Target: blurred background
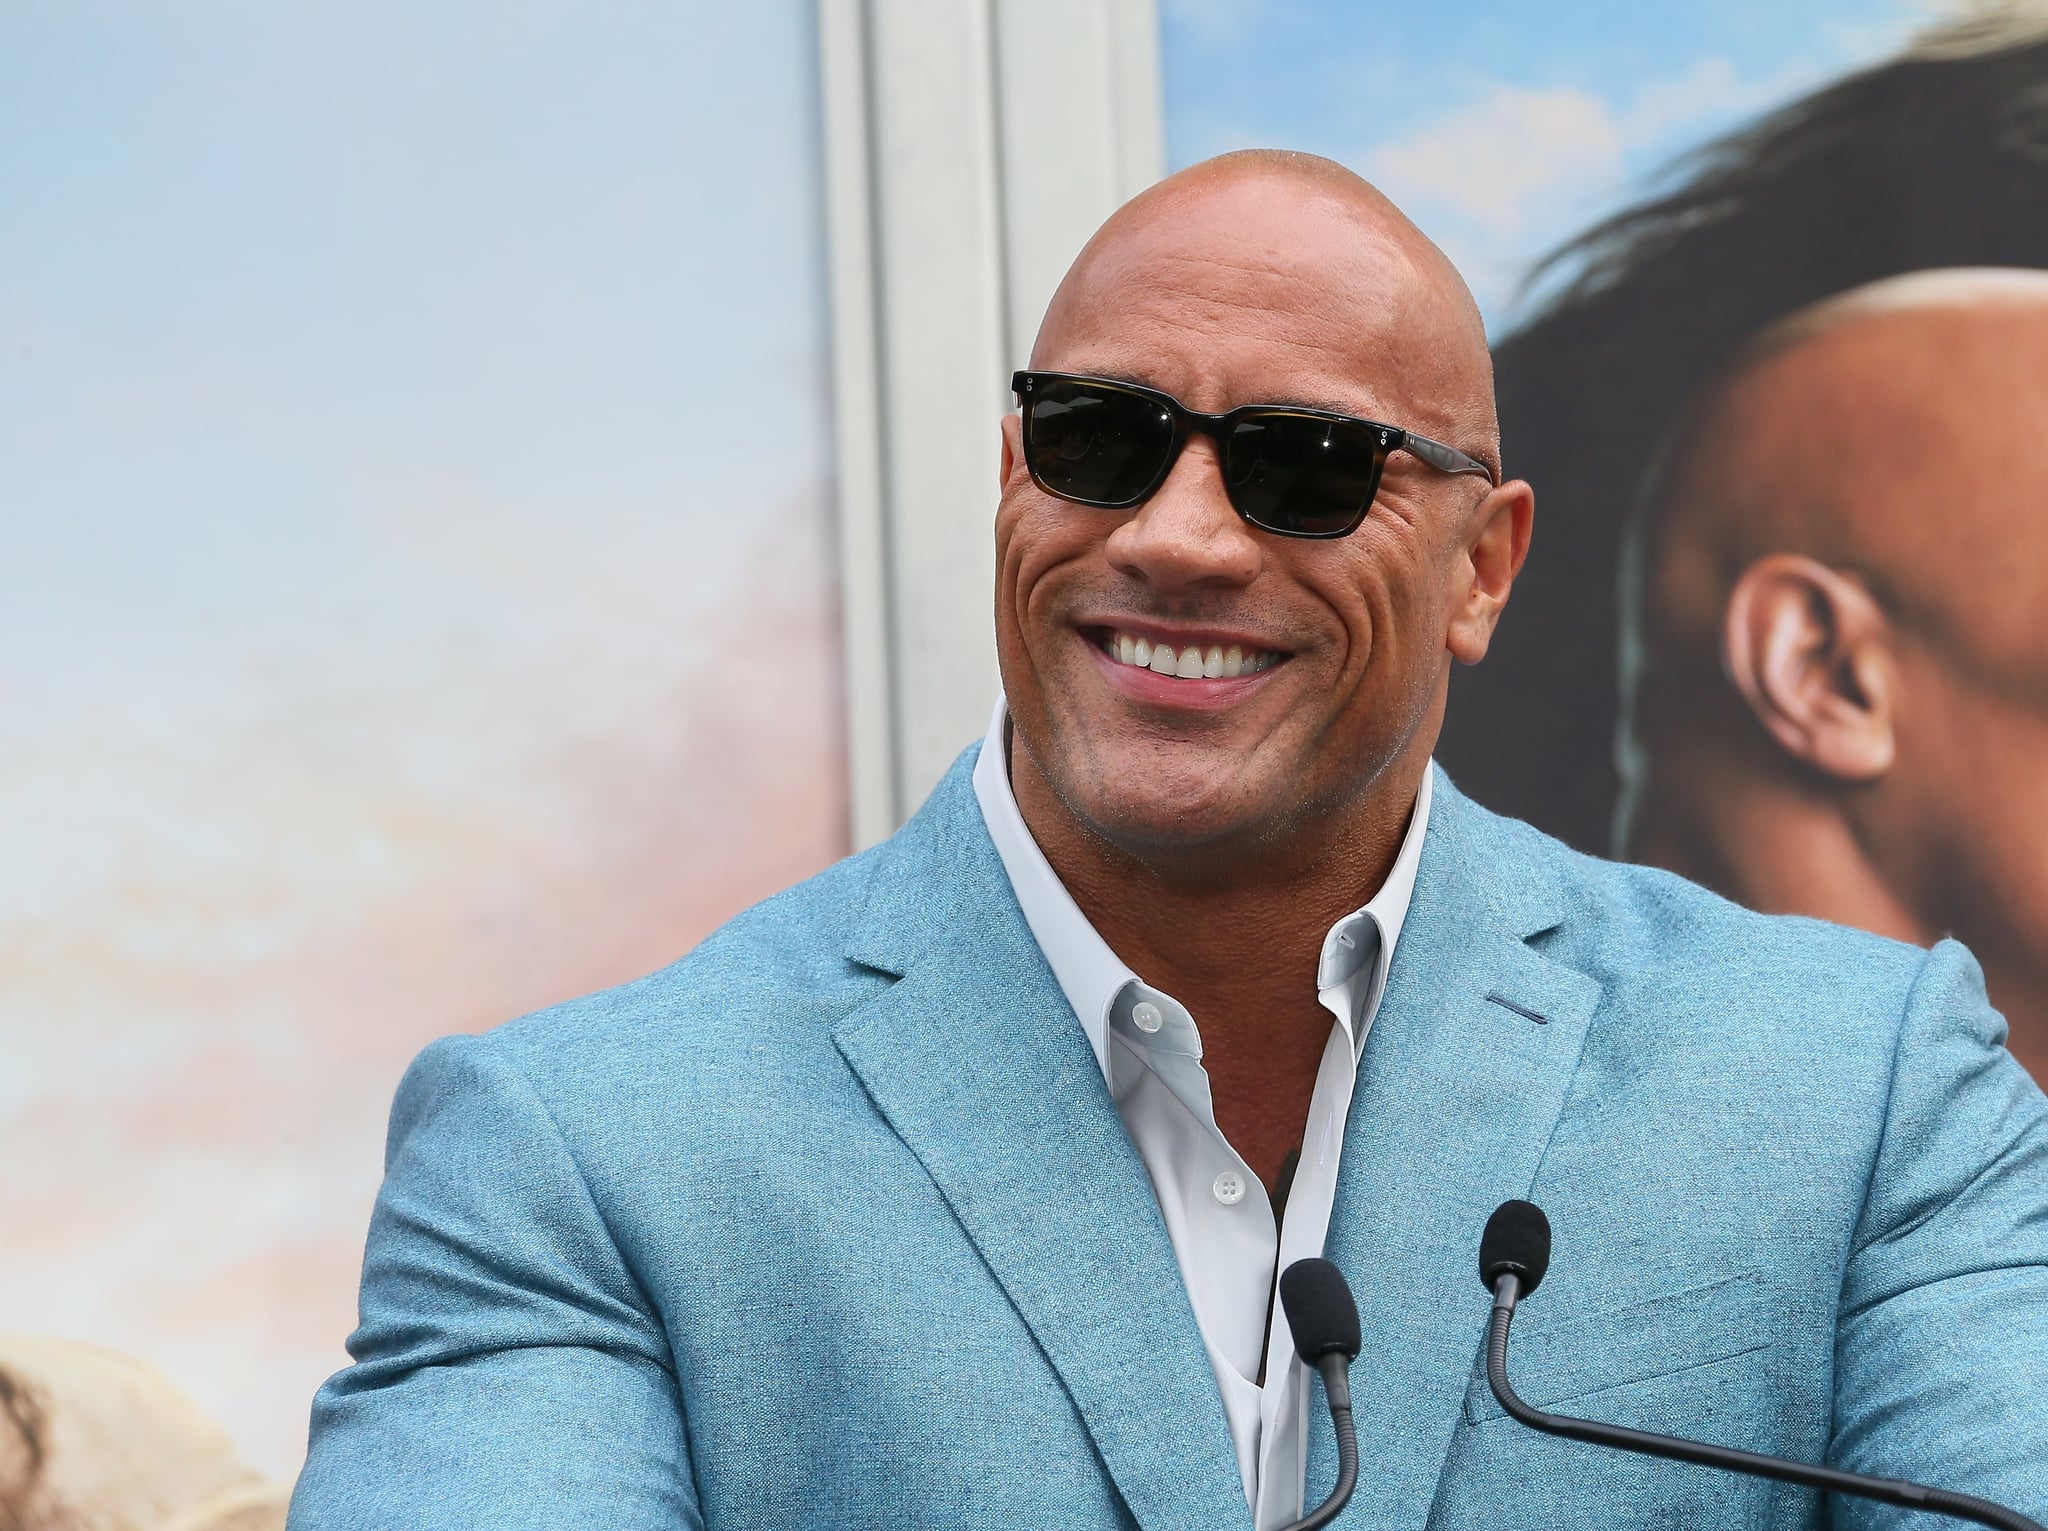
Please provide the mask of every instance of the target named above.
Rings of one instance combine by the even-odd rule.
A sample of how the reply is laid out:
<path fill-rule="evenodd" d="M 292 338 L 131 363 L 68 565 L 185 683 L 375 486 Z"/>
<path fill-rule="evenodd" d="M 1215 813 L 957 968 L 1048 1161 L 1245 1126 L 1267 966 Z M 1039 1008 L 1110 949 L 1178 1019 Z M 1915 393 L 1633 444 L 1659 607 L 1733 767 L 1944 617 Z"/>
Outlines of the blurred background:
<path fill-rule="evenodd" d="M 1511 343 L 1598 264 L 1588 249 L 1540 264 L 1600 220 L 1697 172 L 1687 153 L 1892 57 L 1955 10 L 1893 0 L 1733 0 L 1693 7 L 1499 0 L 758 0 L 754 4 L 0 1 L 0 1332 L 84 1342 L 143 1360 L 220 1427 L 251 1477 L 286 1482 L 299 1466 L 312 1390 L 341 1364 L 391 1089 L 419 1047 L 664 965 L 737 910 L 889 831 L 984 724 L 996 684 L 987 624 L 998 415 L 1050 288 L 1096 222 L 1159 174 L 1236 146 L 1298 147 L 1341 159 L 1390 193 L 1467 272 L 1497 342 Z M 1609 551 L 1589 583 L 1531 597 L 1530 634 L 1596 646 L 1569 740 L 1532 725 L 1523 755 L 1448 738 L 1445 764 L 1480 796 L 1602 852 L 1612 807 L 1614 511 L 1548 499 L 1505 392 L 1509 466 L 1537 479 L 1540 569 L 1553 516 Z M 1966 251 L 1908 264 L 2048 264 Z"/>

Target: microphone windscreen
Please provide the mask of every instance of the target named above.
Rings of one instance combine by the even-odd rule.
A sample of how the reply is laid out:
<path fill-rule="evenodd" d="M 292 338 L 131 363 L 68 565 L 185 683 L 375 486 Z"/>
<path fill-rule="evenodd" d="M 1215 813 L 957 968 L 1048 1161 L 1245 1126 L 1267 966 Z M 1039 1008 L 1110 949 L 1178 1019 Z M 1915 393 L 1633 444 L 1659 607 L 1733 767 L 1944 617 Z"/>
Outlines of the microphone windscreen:
<path fill-rule="evenodd" d="M 1534 1292 L 1546 1273 L 1551 1251 L 1551 1228 L 1543 1211 L 1531 1202 L 1512 1199 L 1500 1205 L 1487 1221 L 1480 1247 L 1479 1262 L 1483 1285 L 1490 1293 L 1501 1274 L 1512 1270 L 1521 1277 L 1520 1294 L 1524 1296 Z"/>
<path fill-rule="evenodd" d="M 1326 1355 L 1340 1353 L 1353 1360 L 1361 1348 L 1360 1324 L 1352 1294 L 1341 1272 L 1328 1259 L 1307 1258 L 1290 1265 L 1280 1276 L 1279 1293 L 1298 1355 L 1312 1367 Z"/>

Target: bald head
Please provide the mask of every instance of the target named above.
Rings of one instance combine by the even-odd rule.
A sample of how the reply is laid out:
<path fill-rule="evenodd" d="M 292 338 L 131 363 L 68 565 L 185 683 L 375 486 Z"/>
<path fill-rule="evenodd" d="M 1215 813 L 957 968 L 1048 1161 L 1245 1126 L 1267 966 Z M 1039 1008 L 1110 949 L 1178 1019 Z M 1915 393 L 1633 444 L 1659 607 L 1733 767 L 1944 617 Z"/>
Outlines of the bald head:
<path fill-rule="evenodd" d="M 1049 306 L 1033 349 L 1033 367 L 1087 370 L 1075 357 L 1133 343 L 1153 324 L 1180 331 L 1209 329 L 1221 345 L 1251 334 L 1244 316 L 1259 317 L 1258 344 L 1349 359 L 1369 358 L 1381 417 L 1451 441 L 1499 469 L 1490 357 L 1480 311 L 1456 268 L 1387 198 L 1351 171 L 1319 156 L 1278 150 L 1245 150 L 1204 161 L 1161 181 L 1114 213 L 1077 257 Z M 1226 401 L 1314 403 L 1364 414 L 1370 410 L 1335 398 Z"/>
<path fill-rule="evenodd" d="M 2015 555 L 2018 545 L 2038 550 L 2048 533 L 2048 510 L 2034 488 L 2048 475 L 2048 438 L 2038 427 L 2048 409 L 2048 273 L 2028 270 L 1946 270 L 1911 274 L 1854 290 L 1797 313 L 1750 343 L 1686 414 L 1647 499 L 1645 618 L 1670 640 L 1712 647 L 1726 597 L 1745 569 L 1771 553 L 1797 553 L 1859 578 L 1895 620 L 1975 664 L 2038 674 L 2048 608 L 2048 559 Z"/>

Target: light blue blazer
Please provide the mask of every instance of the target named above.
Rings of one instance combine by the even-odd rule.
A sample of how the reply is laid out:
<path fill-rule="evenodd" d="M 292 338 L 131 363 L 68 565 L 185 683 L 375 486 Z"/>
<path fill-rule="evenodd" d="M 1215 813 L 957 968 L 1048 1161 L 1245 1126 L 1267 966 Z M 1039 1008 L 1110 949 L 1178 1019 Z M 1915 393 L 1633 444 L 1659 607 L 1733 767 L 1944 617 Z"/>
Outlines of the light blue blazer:
<path fill-rule="evenodd" d="M 882 1528 L 1245 1528 L 1250 1521 L 1218 1395 L 1153 1194 L 1078 1023 L 1027 930 L 973 799 L 970 750 L 901 834 L 744 914 L 679 963 L 644 980 L 424 1052 L 399 1087 L 349 1367 L 320 1391 L 293 1531 Z M 1557 1229 L 1552 1273 L 1516 1321 L 1513 1372 L 1537 1405 L 1972 1491 L 2048 1520 L 2048 1103 L 2007 1054 L 1972 957 L 1954 942 L 1926 952 L 1824 924 L 1750 914 L 1670 875 L 1588 859 L 1469 802 L 1440 777 L 1417 885 L 1351 1108 L 1328 1250 L 1358 1294 L 1365 1351 L 1353 1373 L 1363 1474 L 1344 1526 L 1366 1528 L 1822 1527 L 1828 1515 L 1809 1494 L 1538 1436 L 1500 1415 L 1476 1369 L 1489 1304 L 1475 1270 L 1480 1227 L 1502 1199 L 1536 1199 Z M 1334 1477 L 1334 1451 L 1318 1397 L 1307 1486 L 1314 1504 Z M 1902 1525 L 1903 1513 L 1841 1503 L 1833 1526 Z"/>

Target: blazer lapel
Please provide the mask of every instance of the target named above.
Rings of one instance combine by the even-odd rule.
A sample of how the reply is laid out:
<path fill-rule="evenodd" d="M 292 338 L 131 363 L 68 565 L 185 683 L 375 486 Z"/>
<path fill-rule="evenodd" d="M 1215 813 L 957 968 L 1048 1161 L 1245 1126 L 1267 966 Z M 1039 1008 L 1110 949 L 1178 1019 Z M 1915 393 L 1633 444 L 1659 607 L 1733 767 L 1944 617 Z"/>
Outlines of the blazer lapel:
<path fill-rule="evenodd" d="M 1215 1382 L 1146 1171 L 1130 1143 L 1083 1031 L 1028 932 L 972 796 L 970 751 L 907 829 L 877 854 L 868 903 L 850 946 L 854 960 L 901 978 L 834 1028 L 834 1041 L 889 1124 L 921 1162 L 1061 1379 L 1139 1527 L 1244 1527 L 1250 1518 Z"/>
<path fill-rule="evenodd" d="M 1528 942 L 1560 923 L 1561 902 L 1547 872 L 1556 849 L 1524 827 L 1495 819 L 1460 796 L 1440 774 L 1421 866 L 1381 1008 L 1368 1039 L 1349 1117 L 1328 1254 L 1352 1281 L 1365 1344 L 1353 1385 L 1361 1464 L 1360 1486 L 1345 1522 L 1397 1530 L 1423 1526 L 1480 1347 L 1490 1305 L 1477 1276 L 1477 1246 L 1485 1220 L 1503 1199 L 1527 1196 L 1565 1100 L 1601 990 L 1594 979 L 1545 957 Z M 1329 1431 L 1312 1426 L 1307 1503 L 1317 1503 L 1336 1474 Z"/>

